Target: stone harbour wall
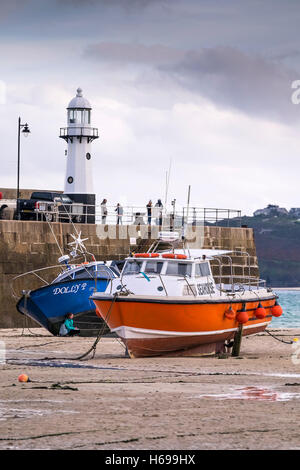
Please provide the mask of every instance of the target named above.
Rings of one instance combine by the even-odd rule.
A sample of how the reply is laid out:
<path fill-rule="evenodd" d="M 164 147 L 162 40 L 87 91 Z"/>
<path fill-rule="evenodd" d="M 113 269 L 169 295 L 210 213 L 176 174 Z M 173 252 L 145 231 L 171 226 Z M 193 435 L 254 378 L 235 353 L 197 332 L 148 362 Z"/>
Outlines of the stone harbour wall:
<path fill-rule="evenodd" d="M 68 254 L 73 240 L 74 228 L 72 224 L 64 223 L 53 223 L 30 221 L 0 220 L 0 328 L 18 328 L 26 326 L 33 327 L 38 325 L 32 321 L 27 319 L 16 311 L 16 303 L 23 289 L 34 289 L 41 285 L 41 280 L 33 275 L 18 279 L 12 283 L 12 279 L 23 273 L 45 267 L 57 265 L 59 257 L 63 254 Z M 152 226 L 150 233 L 147 226 L 102 226 L 90 224 L 76 224 L 77 231 L 81 233 L 81 238 L 88 238 L 85 244 L 88 251 L 93 254 L 97 260 L 123 259 L 131 252 L 145 252 L 157 238 L 160 227 Z M 258 275 L 258 266 L 254 238 L 252 229 L 246 228 L 210 227 L 203 227 L 196 233 L 198 227 L 191 227 L 187 235 L 190 248 L 208 248 L 245 251 L 249 253 L 250 257 L 242 255 L 232 257 L 235 275 L 249 274 L 248 263 L 250 259 L 251 275 Z M 57 267 L 53 270 L 48 272 L 40 271 L 41 276 L 48 282 L 57 275 Z M 230 267 L 226 258 L 223 259 L 227 265 L 223 271 L 224 275 L 230 274 Z M 214 263 L 213 269 L 214 275 L 219 276 L 218 263 Z"/>

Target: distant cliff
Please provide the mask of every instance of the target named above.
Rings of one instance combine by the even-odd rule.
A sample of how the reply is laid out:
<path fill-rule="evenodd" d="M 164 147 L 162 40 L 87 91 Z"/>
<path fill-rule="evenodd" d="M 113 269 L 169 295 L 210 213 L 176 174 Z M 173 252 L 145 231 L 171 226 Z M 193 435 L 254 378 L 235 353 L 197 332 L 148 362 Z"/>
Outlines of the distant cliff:
<path fill-rule="evenodd" d="M 275 287 L 300 287 L 300 220 L 290 215 L 270 216 L 259 215 L 259 216 L 242 218 L 242 224 L 254 229 L 254 235 L 261 278 L 266 280 L 268 285 Z"/>

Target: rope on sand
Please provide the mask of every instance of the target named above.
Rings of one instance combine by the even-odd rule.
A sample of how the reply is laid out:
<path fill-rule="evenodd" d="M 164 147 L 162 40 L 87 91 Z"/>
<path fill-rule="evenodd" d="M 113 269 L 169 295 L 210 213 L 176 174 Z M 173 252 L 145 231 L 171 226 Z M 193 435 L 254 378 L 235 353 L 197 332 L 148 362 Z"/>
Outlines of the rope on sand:
<path fill-rule="evenodd" d="M 116 292 L 111 302 L 111 304 L 105 318 L 102 328 L 100 328 L 98 333 L 97 337 L 92 346 L 87 352 L 80 356 L 74 359 L 79 360 L 81 360 L 92 352 L 93 352 L 92 359 L 94 358 L 96 350 L 97 345 L 101 338 L 103 334 L 104 330 L 106 326 L 106 322 L 107 322 L 110 316 L 110 313 L 117 297 L 118 295 L 118 293 Z"/>
<path fill-rule="evenodd" d="M 272 337 L 278 341 L 279 341 L 286 344 L 293 344 L 293 341 L 285 341 L 280 339 L 274 335 L 270 333 L 267 329 L 263 330 L 270 335 Z"/>

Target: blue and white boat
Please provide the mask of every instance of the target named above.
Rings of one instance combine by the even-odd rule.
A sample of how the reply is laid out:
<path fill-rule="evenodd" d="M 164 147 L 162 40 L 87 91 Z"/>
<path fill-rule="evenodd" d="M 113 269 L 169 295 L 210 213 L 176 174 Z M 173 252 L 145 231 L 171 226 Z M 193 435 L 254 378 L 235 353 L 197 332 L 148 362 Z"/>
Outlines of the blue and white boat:
<path fill-rule="evenodd" d="M 99 321 L 95 311 L 95 305 L 90 299 L 91 295 L 96 291 L 104 292 L 111 280 L 117 278 L 120 274 L 117 263 L 113 261 L 107 263 L 99 261 L 92 261 L 83 263 L 79 265 L 73 265 L 65 264 L 65 269 L 50 283 L 45 283 L 45 285 L 34 290 L 23 290 L 23 294 L 16 306 L 17 310 L 21 313 L 31 318 L 54 335 L 58 335 L 60 326 L 64 320 L 67 313 L 74 313 L 74 325 L 80 329 L 82 335 L 91 336 L 97 334 L 103 322 Z M 43 279 L 41 270 L 37 270 L 25 274 L 33 274 Z M 67 257 L 63 257 L 65 263 Z"/>
<path fill-rule="evenodd" d="M 81 239 L 81 231 L 76 236 L 72 235 L 74 241 L 70 243 L 72 250 L 69 255 L 63 255 L 58 259 L 59 265 L 42 268 L 16 276 L 11 282 L 12 294 L 18 301 L 16 307 L 20 313 L 32 319 L 54 335 L 58 335 L 60 327 L 68 313 L 72 313 L 74 317 L 74 325 L 78 327 L 82 336 L 96 336 L 102 327 L 104 333 L 110 330 L 96 314 L 95 305 L 90 298 L 94 291 L 104 292 L 113 279 L 119 277 L 124 261 L 96 261 L 94 255 L 88 252 L 83 243 L 86 239 Z M 15 293 L 18 287 L 20 294 Z M 52 274 L 54 268 L 56 275 Z M 82 261 L 79 265 L 78 258 Z M 86 260 L 91 257 L 91 261 Z"/>

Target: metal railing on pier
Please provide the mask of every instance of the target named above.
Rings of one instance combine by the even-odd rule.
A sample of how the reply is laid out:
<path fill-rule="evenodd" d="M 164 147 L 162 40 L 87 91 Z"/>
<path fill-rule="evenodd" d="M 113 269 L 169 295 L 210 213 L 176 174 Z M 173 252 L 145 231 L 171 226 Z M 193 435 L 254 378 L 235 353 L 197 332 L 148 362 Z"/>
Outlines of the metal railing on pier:
<path fill-rule="evenodd" d="M 200 226 L 206 226 L 241 227 L 241 210 L 215 208 L 183 207 L 176 210 L 169 208 L 152 207 L 150 213 L 145 206 L 125 206 L 121 208 L 114 206 L 89 205 L 78 203 L 69 204 L 53 203 L 44 203 L 41 201 L 37 206 L 34 213 L 29 214 L 25 211 L 21 212 L 21 219 L 46 220 L 60 222 L 68 222 L 71 220 L 76 223 L 92 223 L 110 225 L 155 225 L 177 229 L 185 225 Z"/>

